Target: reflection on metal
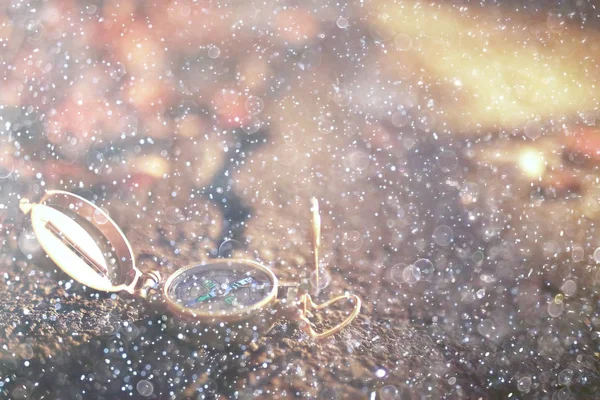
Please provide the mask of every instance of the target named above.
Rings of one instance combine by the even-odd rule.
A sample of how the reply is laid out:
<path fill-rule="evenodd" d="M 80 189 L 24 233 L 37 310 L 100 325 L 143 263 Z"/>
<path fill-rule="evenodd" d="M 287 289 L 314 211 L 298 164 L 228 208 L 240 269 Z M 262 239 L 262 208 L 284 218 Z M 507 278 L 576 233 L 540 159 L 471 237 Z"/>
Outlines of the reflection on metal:
<path fill-rule="evenodd" d="M 313 260 L 315 271 L 316 289 L 320 288 L 319 275 L 319 254 L 321 231 L 321 221 L 319 211 L 319 206 L 317 198 L 311 198 L 312 220 L 312 232 L 313 254 L 314 257 Z"/>
<path fill-rule="evenodd" d="M 74 251 L 91 267 L 101 276 L 105 278 L 108 274 L 108 270 L 106 266 L 94 260 L 94 259 L 85 248 L 77 244 L 77 242 L 71 238 L 64 232 L 63 232 L 51 221 L 47 221 L 45 226 L 48 229 L 58 237 Z"/>
<path fill-rule="evenodd" d="M 26 199 L 21 199 L 20 208 L 26 214 L 30 214 L 34 232 L 41 246 L 51 259 L 70 277 L 85 285 L 97 290 L 109 292 L 125 291 L 133 294 L 141 272 L 135 267 L 131 246 L 118 226 L 105 212 L 80 196 L 65 191 L 48 191 L 38 204 L 32 204 Z M 114 262 L 108 263 L 98 242 L 98 238 L 104 238 L 110 245 Z M 81 224 L 91 225 L 96 231 L 94 237 Z M 98 216 L 102 216 L 100 224 Z"/>

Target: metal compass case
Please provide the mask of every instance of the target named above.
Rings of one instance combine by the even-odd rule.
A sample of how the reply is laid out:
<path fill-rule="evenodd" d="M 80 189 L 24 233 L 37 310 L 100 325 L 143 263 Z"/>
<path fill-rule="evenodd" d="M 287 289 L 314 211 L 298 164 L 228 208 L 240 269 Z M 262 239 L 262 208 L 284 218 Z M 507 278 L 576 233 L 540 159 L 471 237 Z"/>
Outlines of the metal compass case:
<path fill-rule="evenodd" d="M 217 259 L 181 268 L 164 281 L 158 271 L 141 272 L 136 266 L 131 246 L 121 230 L 106 212 L 80 196 L 64 191 L 48 191 L 36 205 L 25 199 L 21 200 L 20 207 L 25 214 L 31 214 L 31 222 L 37 238 L 46 253 L 71 278 L 93 289 L 108 292 L 124 292 L 140 297 L 165 308 L 181 318 L 169 319 L 172 328 L 176 330 L 180 338 L 219 348 L 232 343 L 245 343 L 255 340 L 269 329 L 278 318 L 296 319 L 304 331 L 313 338 L 319 339 L 331 336 L 352 322 L 360 312 L 361 300 L 357 295 L 343 295 L 315 305 L 308 292 L 302 290 L 298 283 L 281 283 L 271 269 L 255 261 L 243 259 Z M 315 331 L 309 319 L 311 309 L 323 309 L 336 302 L 350 300 L 353 304 L 352 310 L 343 321 L 322 332 Z M 314 263 L 318 283 L 319 263 L 320 220 L 317 201 L 312 199 Z"/>

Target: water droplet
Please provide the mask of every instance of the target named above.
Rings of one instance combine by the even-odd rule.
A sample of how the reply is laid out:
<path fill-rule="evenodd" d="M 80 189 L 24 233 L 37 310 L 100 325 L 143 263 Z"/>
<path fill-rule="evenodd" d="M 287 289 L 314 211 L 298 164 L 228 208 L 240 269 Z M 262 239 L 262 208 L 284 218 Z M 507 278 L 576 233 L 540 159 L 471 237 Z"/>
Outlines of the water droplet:
<path fill-rule="evenodd" d="M 328 134 L 332 132 L 335 128 L 335 125 L 333 121 L 326 117 L 320 117 L 317 124 L 318 129 L 320 133 L 324 134 Z"/>
<path fill-rule="evenodd" d="M 593 256 L 594 260 L 598 263 L 600 263 L 600 247 L 599 247 L 594 251 Z"/>
<path fill-rule="evenodd" d="M 290 130 L 288 131 L 282 131 L 281 134 L 283 138 L 284 141 L 288 144 L 293 145 L 298 144 L 302 141 L 304 133 L 302 130 Z"/>
<path fill-rule="evenodd" d="M 113 324 L 106 324 L 108 325 L 104 325 L 101 327 L 101 331 L 102 335 L 110 336 L 114 335 L 118 332 L 119 328 L 119 325 L 117 324 L 111 325 Z"/>
<path fill-rule="evenodd" d="M 91 15 L 95 14 L 97 10 L 97 6 L 93 5 L 87 5 L 85 8 L 87 13 L 90 15 Z"/>
<path fill-rule="evenodd" d="M 462 203 L 466 205 L 475 203 L 478 199 L 479 191 L 479 187 L 477 183 L 471 182 L 466 182 L 462 187 L 460 192 L 460 196 Z"/>
<path fill-rule="evenodd" d="M 399 128 L 403 127 L 407 125 L 409 121 L 409 117 L 407 111 L 403 109 L 395 112 L 392 115 L 391 121 L 394 126 Z"/>
<path fill-rule="evenodd" d="M 298 63 L 298 67 L 302 70 L 306 71 L 318 67 L 321 62 L 321 54 L 317 51 L 312 50 L 308 49 L 303 52 L 300 59 Z"/>
<path fill-rule="evenodd" d="M 244 253 L 244 247 L 241 242 L 233 239 L 230 239 L 223 242 L 219 247 L 218 253 L 219 257 L 224 258 L 229 258 L 233 257 L 237 254 Z"/>
<path fill-rule="evenodd" d="M 347 165 L 350 169 L 357 170 L 361 172 L 366 170 L 368 167 L 370 162 L 369 155 L 364 152 L 360 151 L 355 151 L 348 155 L 345 159 Z"/>
<path fill-rule="evenodd" d="M 342 246 L 345 250 L 353 252 L 358 250 L 362 247 L 363 243 L 363 239 L 361 234 L 357 231 L 350 231 L 344 233 L 342 237 Z"/>
<path fill-rule="evenodd" d="M 153 384 L 150 381 L 146 380 L 140 380 L 136 385 L 137 390 L 142 396 L 147 397 L 151 396 L 154 390 Z"/>
<path fill-rule="evenodd" d="M 492 335 L 495 329 L 494 325 L 492 321 L 488 319 L 483 319 L 479 324 L 477 328 L 478 332 L 483 336 L 487 337 L 488 338 Z"/>
<path fill-rule="evenodd" d="M 40 251 L 41 247 L 33 231 L 31 230 L 23 230 L 19 236 L 18 244 L 20 249 L 25 255 L 34 254 Z"/>
<path fill-rule="evenodd" d="M 28 393 L 25 387 L 21 386 L 17 386 L 12 392 L 12 398 L 15 399 L 25 399 L 28 397 Z"/>
<path fill-rule="evenodd" d="M 434 265 L 430 260 L 423 258 L 418 260 L 414 262 L 413 267 L 417 270 L 420 277 L 419 280 L 428 281 L 431 279 L 435 271 Z"/>
<path fill-rule="evenodd" d="M 0 157 L 0 179 L 5 179 L 10 177 L 14 171 L 14 162 L 6 156 L 2 156 L 4 157 Z"/>
<path fill-rule="evenodd" d="M 385 369 L 381 368 L 377 370 L 376 370 L 375 374 L 377 378 L 382 378 L 386 376 L 387 372 Z"/>
<path fill-rule="evenodd" d="M 247 133 L 249 134 L 253 134 L 255 133 L 261 128 L 262 124 L 261 120 L 257 117 L 253 115 L 248 115 L 244 117 L 243 117 L 240 124 L 241 128 Z"/>
<path fill-rule="evenodd" d="M 315 289 L 320 290 L 324 289 L 330 285 L 332 278 L 328 271 L 320 267 L 319 272 L 319 281 L 317 286 L 317 272 L 313 271 L 310 275 L 310 280 L 311 286 Z"/>
<path fill-rule="evenodd" d="M 557 392 L 557 400 L 567 400 L 571 397 L 570 396 L 571 393 L 569 388 L 566 387 L 561 389 Z"/>
<path fill-rule="evenodd" d="M 563 30 L 566 25 L 566 22 L 564 16 L 560 12 L 556 10 L 551 10 L 547 18 L 547 25 L 549 30 L 554 33 L 557 33 Z"/>
<path fill-rule="evenodd" d="M 424 131 L 428 132 L 434 128 L 436 121 L 436 117 L 434 113 L 430 111 L 426 110 L 422 110 L 416 115 L 415 122 L 416 127 Z"/>
<path fill-rule="evenodd" d="M 211 59 L 215 59 L 219 57 L 221 53 L 221 51 L 219 47 L 212 45 L 214 46 L 210 46 L 208 50 L 208 55 Z"/>
<path fill-rule="evenodd" d="M 94 222 L 100 225 L 103 225 L 108 222 L 108 218 L 105 210 L 101 209 L 95 209 L 92 215 Z"/>
<path fill-rule="evenodd" d="M 532 379 L 529 377 L 523 377 L 518 380 L 517 386 L 518 390 L 525 393 L 529 392 L 532 384 Z"/>
<path fill-rule="evenodd" d="M 412 41 L 411 37 L 405 34 L 398 34 L 394 39 L 394 43 L 397 50 L 402 51 L 407 51 L 411 49 L 412 45 Z"/>
<path fill-rule="evenodd" d="M 473 253 L 471 257 L 472 261 L 478 264 L 482 262 L 484 260 L 484 256 L 483 252 L 478 250 Z"/>
<path fill-rule="evenodd" d="M 263 99 L 257 96 L 249 96 L 246 101 L 245 103 L 245 107 L 246 111 L 252 115 L 257 115 L 261 113 L 264 108 L 264 104 Z"/>
<path fill-rule="evenodd" d="M 441 225 L 436 227 L 433 233 L 433 239 L 436 244 L 443 247 L 448 246 L 452 242 L 453 238 L 453 232 L 452 228 L 446 225 Z"/>
<path fill-rule="evenodd" d="M 34 354 L 32 347 L 28 344 L 26 343 L 22 343 L 24 344 L 19 345 L 18 352 L 19 357 L 20 357 L 25 360 L 28 360 L 32 358 Z"/>
<path fill-rule="evenodd" d="M 180 208 L 172 206 L 170 206 L 166 208 L 165 213 L 165 218 L 168 223 L 173 224 L 177 224 L 183 222 L 185 219 L 183 212 Z"/>
<path fill-rule="evenodd" d="M 218 385 L 215 381 L 211 379 L 207 379 L 205 383 L 202 386 L 204 392 L 213 395 L 217 393 L 218 389 Z"/>
<path fill-rule="evenodd" d="M 296 147 L 288 145 L 282 145 L 276 153 L 279 154 L 278 161 L 282 164 L 286 166 L 291 166 L 297 162 L 298 158 L 298 151 Z"/>
<path fill-rule="evenodd" d="M 558 303 L 554 300 L 553 300 L 548 303 L 548 314 L 554 318 L 558 317 L 563 313 L 564 309 L 564 302 L 562 302 L 562 301 Z"/>
<path fill-rule="evenodd" d="M 403 271 L 402 272 L 402 277 L 403 281 L 409 284 L 414 284 L 417 282 L 421 279 L 421 272 L 418 268 L 413 265 L 408 265 L 410 266 L 405 267 Z"/>
<path fill-rule="evenodd" d="M 575 262 L 581 262 L 584 258 L 585 253 L 583 248 L 579 246 L 575 246 L 572 250 L 572 260 Z"/>
<path fill-rule="evenodd" d="M 387 385 L 381 388 L 379 393 L 381 398 L 381 400 L 395 400 L 399 398 L 399 391 L 395 386 L 391 385 Z"/>
<path fill-rule="evenodd" d="M 398 101 L 398 105 L 402 108 L 407 110 L 411 109 L 416 106 L 418 102 L 419 93 L 416 88 L 404 87 L 402 89 L 402 93 L 399 93 L 397 101 Z"/>
<path fill-rule="evenodd" d="M 526 123 L 524 127 L 524 132 L 527 137 L 533 140 L 539 138 L 542 134 L 543 127 L 540 122 L 533 120 L 531 120 Z"/>
<path fill-rule="evenodd" d="M 44 38 L 46 34 L 46 29 L 44 25 L 40 22 L 35 20 L 32 20 L 27 23 L 26 27 L 28 35 L 28 40 L 31 42 L 37 42 Z"/>
<path fill-rule="evenodd" d="M 85 163 L 89 170 L 96 173 L 100 172 L 106 161 L 104 155 L 101 153 L 96 151 L 86 152 L 85 159 Z"/>
<path fill-rule="evenodd" d="M 337 88 L 334 93 L 333 95 L 333 99 L 336 104 L 342 107 L 344 107 L 350 104 L 351 100 L 351 94 L 347 89 L 341 88 Z"/>
<path fill-rule="evenodd" d="M 451 150 L 445 150 L 440 153 L 437 157 L 437 163 L 441 170 L 446 173 L 450 172 L 455 170 L 458 164 L 458 160 L 457 156 L 455 152 Z"/>
<path fill-rule="evenodd" d="M 567 386 L 571 384 L 574 375 L 574 371 L 571 369 L 569 369 L 568 368 L 561 371 L 558 376 L 558 384 L 563 386 Z"/>
<path fill-rule="evenodd" d="M 347 19 L 343 17 L 339 17 L 336 22 L 336 24 L 340 29 L 344 29 L 348 27 L 349 23 Z"/>
<path fill-rule="evenodd" d="M 571 280 L 566 280 L 561 287 L 561 291 L 563 292 L 565 296 L 574 296 L 577 290 L 577 285 L 575 281 Z"/>
<path fill-rule="evenodd" d="M 394 282 L 399 283 L 403 283 L 404 281 L 403 272 L 407 265 L 402 263 L 400 263 L 393 266 L 390 271 L 390 276 Z"/>
<path fill-rule="evenodd" d="M 118 62 L 112 65 L 109 69 L 109 76 L 113 79 L 117 81 L 119 81 L 125 76 L 127 72 L 125 66 Z"/>

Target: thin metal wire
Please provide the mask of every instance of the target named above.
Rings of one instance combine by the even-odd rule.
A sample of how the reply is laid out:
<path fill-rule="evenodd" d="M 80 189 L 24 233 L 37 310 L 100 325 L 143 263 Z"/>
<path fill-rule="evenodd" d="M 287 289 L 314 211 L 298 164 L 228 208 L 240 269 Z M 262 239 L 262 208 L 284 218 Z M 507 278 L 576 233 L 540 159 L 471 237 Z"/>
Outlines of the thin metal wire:
<path fill-rule="evenodd" d="M 312 233 L 313 255 L 313 260 L 315 271 L 315 278 L 317 293 L 320 289 L 320 281 L 319 254 L 321 231 L 321 220 L 319 212 L 319 204 L 317 199 L 313 197 L 311 200 L 312 216 Z"/>
<path fill-rule="evenodd" d="M 352 294 L 347 294 L 330 299 L 324 303 L 318 304 L 314 303 L 310 295 L 309 294 L 305 294 L 300 297 L 301 312 L 299 317 L 304 323 L 303 328 L 308 335 L 315 339 L 324 339 L 338 332 L 350 324 L 358 315 L 360 311 L 362 302 L 359 296 Z M 350 315 L 343 321 L 339 324 L 323 332 L 319 333 L 314 330 L 307 316 L 310 308 L 318 310 L 323 309 L 343 299 L 354 299 L 354 308 Z"/>
<path fill-rule="evenodd" d="M 299 319 L 304 322 L 303 327 L 306 333 L 315 339 L 322 339 L 331 336 L 347 326 L 357 317 L 360 311 L 362 301 L 357 295 L 351 294 L 342 295 L 329 300 L 324 303 L 318 304 L 314 302 L 309 294 L 304 294 L 299 298 L 300 310 L 300 314 Z M 309 308 L 318 310 L 326 308 L 332 304 L 345 299 L 353 299 L 355 305 L 353 310 L 347 318 L 339 324 L 323 332 L 319 333 L 314 330 L 308 318 Z M 312 222 L 313 261 L 315 269 L 315 274 L 316 290 L 318 295 L 320 289 L 320 277 L 319 254 L 321 231 L 321 220 L 319 212 L 319 204 L 316 198 L 311 198 Z"/>

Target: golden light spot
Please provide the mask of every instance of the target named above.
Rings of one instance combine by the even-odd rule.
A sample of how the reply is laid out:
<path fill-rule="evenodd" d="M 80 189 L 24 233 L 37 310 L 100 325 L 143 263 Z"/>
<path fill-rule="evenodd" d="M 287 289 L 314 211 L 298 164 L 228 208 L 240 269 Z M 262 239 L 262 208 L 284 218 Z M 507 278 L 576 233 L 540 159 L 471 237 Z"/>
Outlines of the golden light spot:
<path fill-rule="evenodd" d="M 545 163 L 543 155 L 531 149 L 529 149 L 522 152 L 519 157 L 518 162 L 519 166 L 525 175 L 530 178 L 537 178 L 541 176 L 545 170 Z"/>

